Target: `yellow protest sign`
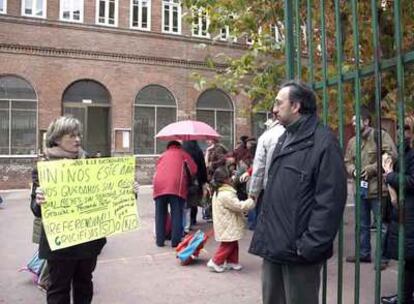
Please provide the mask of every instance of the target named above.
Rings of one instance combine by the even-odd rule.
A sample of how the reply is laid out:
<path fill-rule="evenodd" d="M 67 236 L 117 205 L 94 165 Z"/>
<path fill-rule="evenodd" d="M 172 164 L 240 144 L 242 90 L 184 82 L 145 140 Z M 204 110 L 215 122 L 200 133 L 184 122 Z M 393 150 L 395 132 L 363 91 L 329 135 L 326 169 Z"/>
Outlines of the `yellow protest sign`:
<path fill-rule="evenodd" d="M 135 195 L 133 191 L 133 187 L 135 172 L 135 157 L 122 157 L 64 160 L 38 162 L 39 184 L 45 195 L 46 201 L 41 207 L 44 228 L 51 250 L 64 248 L 118 233 L 138 229 L 138 218 Z"/>

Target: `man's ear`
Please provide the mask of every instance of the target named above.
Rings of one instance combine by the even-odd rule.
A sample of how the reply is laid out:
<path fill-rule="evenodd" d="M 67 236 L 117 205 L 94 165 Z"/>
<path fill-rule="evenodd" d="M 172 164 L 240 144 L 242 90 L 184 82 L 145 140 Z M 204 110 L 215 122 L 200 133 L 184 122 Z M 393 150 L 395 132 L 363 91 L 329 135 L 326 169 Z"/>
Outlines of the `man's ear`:
<path fill-rule="evenodd" d="M 301 106 L 299 102 L 293 102 L 292 105 L 292 112 L 295 113 L 299 113 L 300 109 Z"/>

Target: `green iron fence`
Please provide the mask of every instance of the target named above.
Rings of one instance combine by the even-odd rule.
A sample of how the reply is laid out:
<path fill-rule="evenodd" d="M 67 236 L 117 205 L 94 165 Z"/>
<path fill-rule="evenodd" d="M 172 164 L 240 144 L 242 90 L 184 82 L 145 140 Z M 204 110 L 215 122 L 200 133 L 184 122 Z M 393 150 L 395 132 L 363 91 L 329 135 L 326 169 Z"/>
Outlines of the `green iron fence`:
<path fill-rule="evenodd" d="M 324 123 L 333 125 L 337 130 L 342 149 L 346 147 L 345 132 L 345 125 L 350 116 L 355 115 L 356 121 L 360 121 L 362 103 L 366 104 L 375 114 L 375 127 L 381 131 L 384 117 L 391 118 L 397 125 L 400 181 L 399 194 L 399 217 L 403 219 L 404 201 L 404 186 L 403 182 L 404 162 L 403 156 L 404 118 L 407 106 L 412 108 L 413 99 L 410 91 L 414 82 L 413 69 L 409 64 L 414 63 L 414 1 L 340 0 L 329 1 L 321 0 L 284 0 L 284 9 L 286 77 L 302 79 L 310 84 L 321 97 L 322 119 Z M 360 245 L 360 222 L 361 202 L 360 195 L 361 151 L 360 124 L 356 124 L 356 169 L 357 175 L 355 183 L 355 256 L 359 257 Z M 381 211 L 376 215 L 375 260 L 375 303 L 381 303 L 381 276 L 380 265 L 382 253 L 381 238 Z M 337 303 L 343 303 L 344 228 L 342 224 L 338 236 L 337 256 L 338 260 Z M 404 277 L 404 221 L 399 222 L 398 298 L 402 300 Z M 355 264 L 354 289 L 354 303 L 360 303 L 360 266 L 358 258 Z M 327 304 L 327 264 L 323 267 L 322 302 Z M 377 171 L 382 172 L 381 163 L 381 136 L 377 138 Z M 382 205 L 382 179 L 378 178 L 378 198 Z M 395 95 L 388 102 L 384 106 L 384 100 Z M 406 88 L 406 83 L 410 83 L 410 88 Z"/>

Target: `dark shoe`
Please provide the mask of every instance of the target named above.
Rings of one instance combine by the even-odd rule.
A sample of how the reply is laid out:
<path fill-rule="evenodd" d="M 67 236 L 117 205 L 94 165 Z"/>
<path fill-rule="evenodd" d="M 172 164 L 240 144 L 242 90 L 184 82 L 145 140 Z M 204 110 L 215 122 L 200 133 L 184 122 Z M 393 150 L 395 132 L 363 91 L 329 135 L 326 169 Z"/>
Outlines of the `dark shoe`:
<path fill-rule="evenodd" d="M 359 259 L 360 263 L 371 263 L 371 258 L 370 256 L 364 257 L 361 256 Z M 346 262 L 351 263 L 355 263 L 357 259 L 356 258 L 355 256 L 349 256 L 346 258 Z"/>
<path fill-rule="evenodd" d="M 391 296 L 387 296 L 381 297 L 381 304 L 397 304 L 398 302 L 398 300 L 397 295 L 393 295 Z"/>

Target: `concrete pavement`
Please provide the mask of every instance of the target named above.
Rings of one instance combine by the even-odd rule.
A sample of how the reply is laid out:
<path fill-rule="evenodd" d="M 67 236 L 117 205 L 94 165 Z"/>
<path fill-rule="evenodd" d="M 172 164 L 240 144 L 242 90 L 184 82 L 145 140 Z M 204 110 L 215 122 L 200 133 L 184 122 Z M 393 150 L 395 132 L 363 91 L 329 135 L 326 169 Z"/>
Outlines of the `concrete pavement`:
<path fill-rule="evenodd" d="M 164 248 L 156 247 L 153 235 L 154 211 L 150 187 L 143 187 L 139 196 L 139 210 L 141 225 L 139 230 L 110 237 L 99 258 L 97 268 L 94 274 L 95 293 L 93 303 L 124 304 L 134 303 L 151 304 L 169 304 L 188 303 L 203 304 L 207 303 L 240 304 L 257 304 L 261 302 L 261 286 L 260 281 L 261 259 L 246 253 L 252 233 L 248 230 L 244 238 L 240 243 L 240 261 L 245 267 L 240 273 L 235 271 L 218 274 L 208 271 L 205 265 L 218 244 L 212 239 L 209 240 L 205 252 L 201 253 L 200 259 L 196 264 L 188 266 L 180 266 L 175 257 L 174 251 L 170 248 L 168 242 Z M 0 193 L 5 200 L 5 205 L 0 210 L 0 303 L 12 304 L 17 303 L 45 303 L 45 294 L 33 285 L 30 274 L 17 272 L 30 258 L 37 246 L 31 243 L 32 223 L 33 217 L 29 208 L 29 191 L 8 191 Z M 374 304 L 374 275 L 373 264 L 361 264 L 361 304 Z M 328 273 L 327 304 L 336 303 L 337 277 L 337 260 L 336 256 L 328 261 Z M 354 303 L 354 264 L 344 263 L 344 304 Z M 396 263 L 392 262 L 390 267 L 382 273 L 382 294 L 392 294 L 396 289 Z M 347 208 L 345 219 L 345 256 L 353 251 L 353 208 Z M 211 228 L 200 219 L 199 227 L 205 230 Z"/>

